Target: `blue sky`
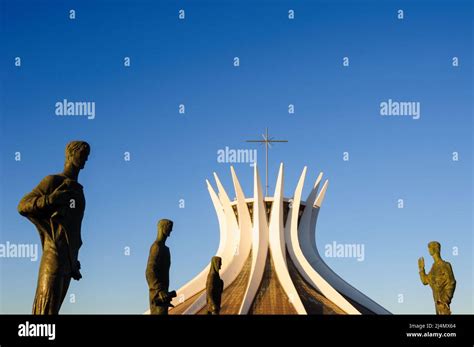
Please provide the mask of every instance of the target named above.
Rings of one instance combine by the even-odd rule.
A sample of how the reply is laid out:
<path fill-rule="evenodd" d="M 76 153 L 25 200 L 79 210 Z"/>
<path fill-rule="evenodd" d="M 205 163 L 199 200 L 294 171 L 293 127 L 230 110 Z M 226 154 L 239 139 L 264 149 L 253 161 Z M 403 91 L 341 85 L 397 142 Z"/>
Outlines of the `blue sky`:
<path fill-rule="evenodd" d="M 169 241 L 172 254 L 171 287 L 176 289 L 196 275 L 207 263 L 218 247 L 218 224 L 205 183 L 215 170 L 233 197 L 229 165 L 217 162 L 217 150 L 227 147 L 238 149 L 257 148 L 263 178 L 264 148 L 243 142 L 257 137 L 269 126 L 271 135 L 289 140 L 271 149 L 269 172 L 271 193 L 280 160 L 285 163 L 285 196 L 291 196 L 304 165 L 308 166 L 305 196 L 320 170 L 331 181 L 318 222 L 318 248 L 334 242 L 365 245 L 365 260 L 327 258 L 327 263 L 350 283 L 394 313 L 434 313 L 430 289 L 420 284 L 416 259 L 424 255 L 428 270 L 432 263 L 425 245 L 432 240 L 441 241 L 443 258 L 451 262 L 458 282 L 451 310 L 455 313 L 473 313 L 472 124 L 472 82 L 473 4 L 466 1 L 177 1 L 1 1 L 1 92 L 0 243 L 40 243 L 35 228 L 15 211 L 19 200 L 46 175 L 62 171 L 65 143 L 78 138 L 89 142 L 93 151 L 79 179 L 85 188 L 87 204 L 82 231 L 84 244 L 80 252 L 83 280 L 71 284 L 68 294 L 76 294 L 76 303 L 64 302 L 62 313 L 142 313 L 148 306 L 148 290 L 144 274 L 149 247 L 156 235 L 156 223 L 161 217 L 175 220 L 175 231 Z M 39 263 L 26 259 L 0 258 L 0 313 L 30 313 L 34 295 Z M 379 116 L 379 104 L 387 99 L 421 102 L 421 119 Z M 96 102 L 96 118 L 55 116 L 55 103 L 63 100 Z M 234 165 L 246 194 L 252 193 L 252 168 L 247 164 Z M 186 10 L 186 20 L 178 20 L 178 9 Z M 404 9 L 405 20 L 397 20 L 397 9 Z M 131 57 L 131 67 L 122 66 L 125 56 Z M 14 67 L 14 57 L 21 57 L 22 67 Z M 178 114 L 178 104 L 185 104 L 186 114 Z M 345 55 L 350 58 L 350 67 L 341 66 Z M 294 21 L 287 18 L 289 8 L 295 10 Z M 404 198 L 405 208 L 397 208 L 397 199 Z M 453 56 L 459 57 L 459 67 L 451 66 Z M 240 57 L 240 67 L 233 67 L 233 57 Z M 295 114 L 288 114 L 288 104 L 295 104 Z M 70 8 L 76 11 L 75 21 L 68 18 Z M 131 152 L 131 161 L 123 161 L 125 151 Z M 454 151 L 459 152 L 459 162 L 451 160 Z M 349 152 L 350 161 L 342 161 L 344 151 Z M 21 161 L 15 161 L 14 152 L 21 152 Z M 185 208 L 179 208 L 179 199 L 185 199 Z M 124 255 L 124 247 L 130 247 L 131 255 Z M 458 247 L 459 255 L 453 255 L 452 247 Z M 400 293 L 405 302 L 398 303 Z"/>

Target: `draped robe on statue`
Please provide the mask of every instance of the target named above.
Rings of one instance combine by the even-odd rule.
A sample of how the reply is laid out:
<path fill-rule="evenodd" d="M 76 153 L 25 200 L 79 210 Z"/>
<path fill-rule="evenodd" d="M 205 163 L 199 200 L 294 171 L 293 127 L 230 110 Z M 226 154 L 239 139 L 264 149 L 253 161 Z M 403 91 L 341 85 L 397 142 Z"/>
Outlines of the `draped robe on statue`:
<path fill-rule="evenodd" d="M 20 214 L 28 218 L 36 227 L 40 236 L 43 252 L 39 271 L 37 287 L 33 307 L 33 314 L 58 314 L 68 289 L 72 274 L 79 271 L 78 252 L 82 244 L 81 233 L 81 226 L 85 208 L 85 199 L 82 185 L 77 182 L 61 174 L 46 176 L 38 185 L 19 202 L 18 209 Z M 65 206 L 57 207 L 51 205 L 48 196 L 57 189 L 70 193 L 71 198 Z"/>

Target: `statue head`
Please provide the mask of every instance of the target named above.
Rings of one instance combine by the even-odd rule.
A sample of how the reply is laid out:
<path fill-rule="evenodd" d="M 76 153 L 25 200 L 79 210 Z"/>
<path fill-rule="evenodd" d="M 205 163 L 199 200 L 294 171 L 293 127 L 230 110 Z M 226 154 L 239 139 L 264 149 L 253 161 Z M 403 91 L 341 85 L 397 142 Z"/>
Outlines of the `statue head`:
<path fill-rule="evenodd" d="M 167 219 L 161 219 L 158 223 L 158 234 L 157 236 L 159 241 L 165 241 L 170 235 L 173 227 L 173 223 L 171 220 Z"/>
<path fill-rule="evenodd" d="M 87 142 L 81 141 L 73 141 L 68 143 L 66 147 L 65 153 L 66 157 L 66 165 L 72 165 L 79 169 L 83 169 L 90 153 L 90 146 Z"/>
<path fill-rule="evenodd" d="M 436 253 L 439 257 L 440 254 L 440 251 L 441 247 L 440 243 L 436 241 L 433 241 L 428 244 L 428 249 L 431 256 L 435 255 Z"/>
<path fill-rule="evenodd" d="M 221 268 L 222 262 L 222 261 L 221 257 L 215 256 L 213 256 L 211 262 L 211 269 L 216 272 L 218 273 Z"/>

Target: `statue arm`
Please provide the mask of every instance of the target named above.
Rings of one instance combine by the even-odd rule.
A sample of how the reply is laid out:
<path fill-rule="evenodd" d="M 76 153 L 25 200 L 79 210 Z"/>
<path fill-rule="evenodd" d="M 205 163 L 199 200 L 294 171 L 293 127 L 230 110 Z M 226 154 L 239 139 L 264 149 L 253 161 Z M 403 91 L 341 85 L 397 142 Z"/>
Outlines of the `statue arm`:
<path fill-rule="evenodd" d="M 426 274 L 424 269 L 420 269 L 419 272 L 420 277 L 421 281 L 423 284 L 424 285 L 430 284 L 429 283 L 429 274 Z"/>
<path fill-rule="evenodd" d="M 47 176 L 29 193 L 24 196 L 19 203 L 18 208 L 18 212 L 23 216 L 33 216 L 39 214 L 50 212 L 51 208 L 50 202 L 48 198 L 48 194 L 52 189 L 54 179 L 53 176 Z"/>
<path fill-rule="evenodd" d="M 155 270 L 157 265 L 159 253 L 159 248 L 155 243 L 151 246 L 150 250 L 147 264 L 146 273 L 146 277 L 149 287 L 155 289 L 156 284 L 158 281 L 157 275 Z"/>

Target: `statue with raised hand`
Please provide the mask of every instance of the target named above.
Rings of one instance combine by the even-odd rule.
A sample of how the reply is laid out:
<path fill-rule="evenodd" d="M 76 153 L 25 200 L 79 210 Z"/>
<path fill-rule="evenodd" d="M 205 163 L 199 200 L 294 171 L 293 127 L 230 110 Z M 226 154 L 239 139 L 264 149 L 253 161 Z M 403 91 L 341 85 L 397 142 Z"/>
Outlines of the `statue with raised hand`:
<path fill-rule="evenodd" d="M 451 315 L 450 306 L 451 300 L 452 300 L 456 285 L 456 281 L 450 263 L 443 260 L 440 254 L 441 247 L 439 242 L 433 241 L 428 244 L 428 249 L 430 254 L 433 258 L 434 262 L 428 274 L 425 273 L 425 269 L 424 258 L 422 257 L 418 259 L 418 263 L 420 278 L 424 286 L 429 284 L 432 290 L 435 306 L 436 314 L 441 315 Z"/>
<path fill-rule="evenodd" d="M 216 315 L 220 315 L 221 303 L 221 298 L 224 284 L 219 274 L 219 270 L 221 269 L 222 261 L 221 257 L 213 256 L 211 261 L 211 265 L 206 284 L 207 306 L 208 314 Z"/>
<path fill-rule="evenodd" d="M 146 271 L 146 277 L 149 288 L 149 294 L 150 314 L 157 315 L 168 315 L 168 307 L 172 307 L 171 302 L 176 295 L 175 291 L 169 292 L 169 271 L 171 263 L 171 260 L 169 248 L 164 244 L 170 235 L 173 227 L 173 222 L 167 219 L 163 219 L 158 222 L 158 229 L 157 238 L 151 246 Z"/>
<path fill-rule="evenodd" d="M 66 146 L 64 171 L 60 174 L 46 176 L 32 191 L 22 198 L 18 206 L 19 213 L 29 219 L 36 227 L 39 233 L 43 251 L 39 271 L 37 287 L 32 312 L 34 314 L 58 314 L 68 289 L 71 278 L 78 280 L 82 278 L 78 256 L 79 250 L 82 244 L 81 233 L 81 226 L 85 208 L 85 199 L 82 185 L 78 183 L 78 176 L 81 169 L 83 169 L 90 153 L 90 147 L 88 143 L 81 141 L 72 141 Z"/>

